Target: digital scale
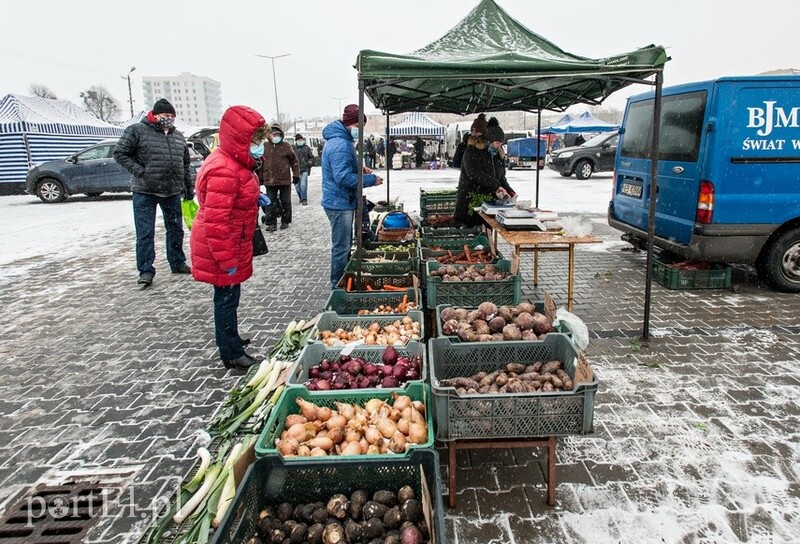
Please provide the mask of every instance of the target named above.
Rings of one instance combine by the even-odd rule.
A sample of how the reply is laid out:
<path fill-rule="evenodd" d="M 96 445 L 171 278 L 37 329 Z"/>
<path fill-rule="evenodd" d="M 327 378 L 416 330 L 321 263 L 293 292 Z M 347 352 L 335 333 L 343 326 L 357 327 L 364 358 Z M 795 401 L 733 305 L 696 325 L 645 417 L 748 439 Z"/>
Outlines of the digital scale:
<path fill-rule="evenodd" d="M 514 204 L 510 202 L 484 202 L 479 209 L 479 211 L 487 215 L 492 216 L 496 216 L 500 210 L 505 210 L 514 209 Z"/>
<path fill-rule="evenodd" d="M 561 227 L 551 222 L 558 220 L 558 215 L 554 212 L 522 210 L 515 208 L 505 208 L 497 211 L 496 216 L 497 223 L 509 230 L 554 231 L 560 231 Z"/>

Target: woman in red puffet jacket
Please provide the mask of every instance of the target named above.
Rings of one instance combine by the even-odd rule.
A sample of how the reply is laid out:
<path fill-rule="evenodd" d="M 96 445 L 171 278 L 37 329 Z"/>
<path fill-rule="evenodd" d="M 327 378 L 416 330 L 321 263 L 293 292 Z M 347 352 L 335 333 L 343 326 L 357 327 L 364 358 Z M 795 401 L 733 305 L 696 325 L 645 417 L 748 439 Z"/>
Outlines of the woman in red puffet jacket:
<path fill-rule="evenodd" d="M 225 111 L 220 123 L 219 146 L 204 162 L 197 176 L 196 191 L 200 207 L 191 229 L 192 275 L 196 281 L 212 284 L 214 288 L 214 312 L 216 341 L 224 367 L 243 369 L 260 362 L 263 358 L 249 355 L 244 348 L 249 342 L 239 336 L 237 315 L 242 283 L 253 275 L 253 248 L 252 241 L 257 222 L 259 205 L 263 199 L 254 169 L 264 150 L 264 141 L 268 131 L 263 117 L 253 109 L 243 106 L 233 106 Z"/>

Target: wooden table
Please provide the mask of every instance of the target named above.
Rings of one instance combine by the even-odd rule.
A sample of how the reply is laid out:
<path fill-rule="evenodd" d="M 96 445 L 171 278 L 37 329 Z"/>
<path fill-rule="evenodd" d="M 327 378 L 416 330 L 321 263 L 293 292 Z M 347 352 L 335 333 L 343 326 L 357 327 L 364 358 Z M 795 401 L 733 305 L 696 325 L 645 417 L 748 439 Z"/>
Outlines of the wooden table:
<path fill-rule="evenodd" d="M 539 231 L 509 230 L 499 224 L 494 217 L 488 215 L 483 212 L 478 212 L 490 233 L 493 246 L 497 248 L 497 239 L 498 233 L 510 245 L 514 248 L 515 256 L 519 259 L 521 252 L 534 252 L 534 264 L 533 279 L 534 287 L 538 286 L 538 252 L 568 252 L 568 294 L 567 309 L 571 312 L 573 307 L 574 259 L 574 249 L 577 244 L 602 243 L 602 239 L 591 235 L 580 237 L 562 235 Z"/>

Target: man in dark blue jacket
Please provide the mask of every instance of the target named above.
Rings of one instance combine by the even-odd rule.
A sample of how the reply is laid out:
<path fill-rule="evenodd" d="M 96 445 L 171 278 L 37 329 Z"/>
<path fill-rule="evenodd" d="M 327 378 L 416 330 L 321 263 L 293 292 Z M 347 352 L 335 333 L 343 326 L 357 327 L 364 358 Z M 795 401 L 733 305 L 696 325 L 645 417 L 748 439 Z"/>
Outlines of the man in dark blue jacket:
<path fill-rule="evenodd" d="M 326 142 L 322 157 L 322 205 L 330 221 L 332 230 L 331 271 L 330 277 L 332 289 L 336 286 L 343 274 L 348 261 L 352 242 L 354 213 L 358 203 L 358 160 L 353 142 L 361 138 L 358 128 L 359 120 L 358 105 L 352 104 L 345 107 L 342 118 L 329 124 L 323 130 L 322 135 Z M 370 169 L 364 167 L 363 186 L 370 187 L 382 184 L 383 179 L 371 173 Z"/>
<path fill-rule="evenodd" d="M 166 227 L 166 243 L 167 257 L 172 273 L 191 274 L 183 249 L 183 231 L 181 197 L 188 200 L 195 197 L 190 171 L 190 155 L 183 135 L 173 127 L 176 114 L 173 105 L 163 98 L 157 101 L 145 119 L 126 128 L 115 148 L 114 159 L 134 176 L 131 183 L 134 217 L 136 232 L 136 257 L 139 276 L 138 283 L 144 288 L 152 284 L 155 273 L 155 248 L 154 243 L 156 208 L 160 206 Z"/>

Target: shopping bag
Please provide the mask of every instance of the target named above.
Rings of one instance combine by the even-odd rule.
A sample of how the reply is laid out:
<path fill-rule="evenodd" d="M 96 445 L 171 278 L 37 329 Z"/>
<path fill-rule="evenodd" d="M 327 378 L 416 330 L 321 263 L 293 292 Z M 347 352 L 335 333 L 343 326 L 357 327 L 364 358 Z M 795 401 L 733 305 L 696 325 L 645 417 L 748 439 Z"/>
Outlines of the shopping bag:
<path fill-rule="evenodd" d="M 191 199 L 192 200 L 182 200 L 181 206 L 182 210 L 183 219 L 186 226 L 188 230 L 191 230 L 193 222 L 198 212 L 199 208 L 199 204 L 195 200 Z"/>
<path fill-rule="evenodd" d="M 267 254 L 269 250 L 263 233 L 259 227 L 257 226 L 254 232 L 253 237 L 253 257 Z"/>

